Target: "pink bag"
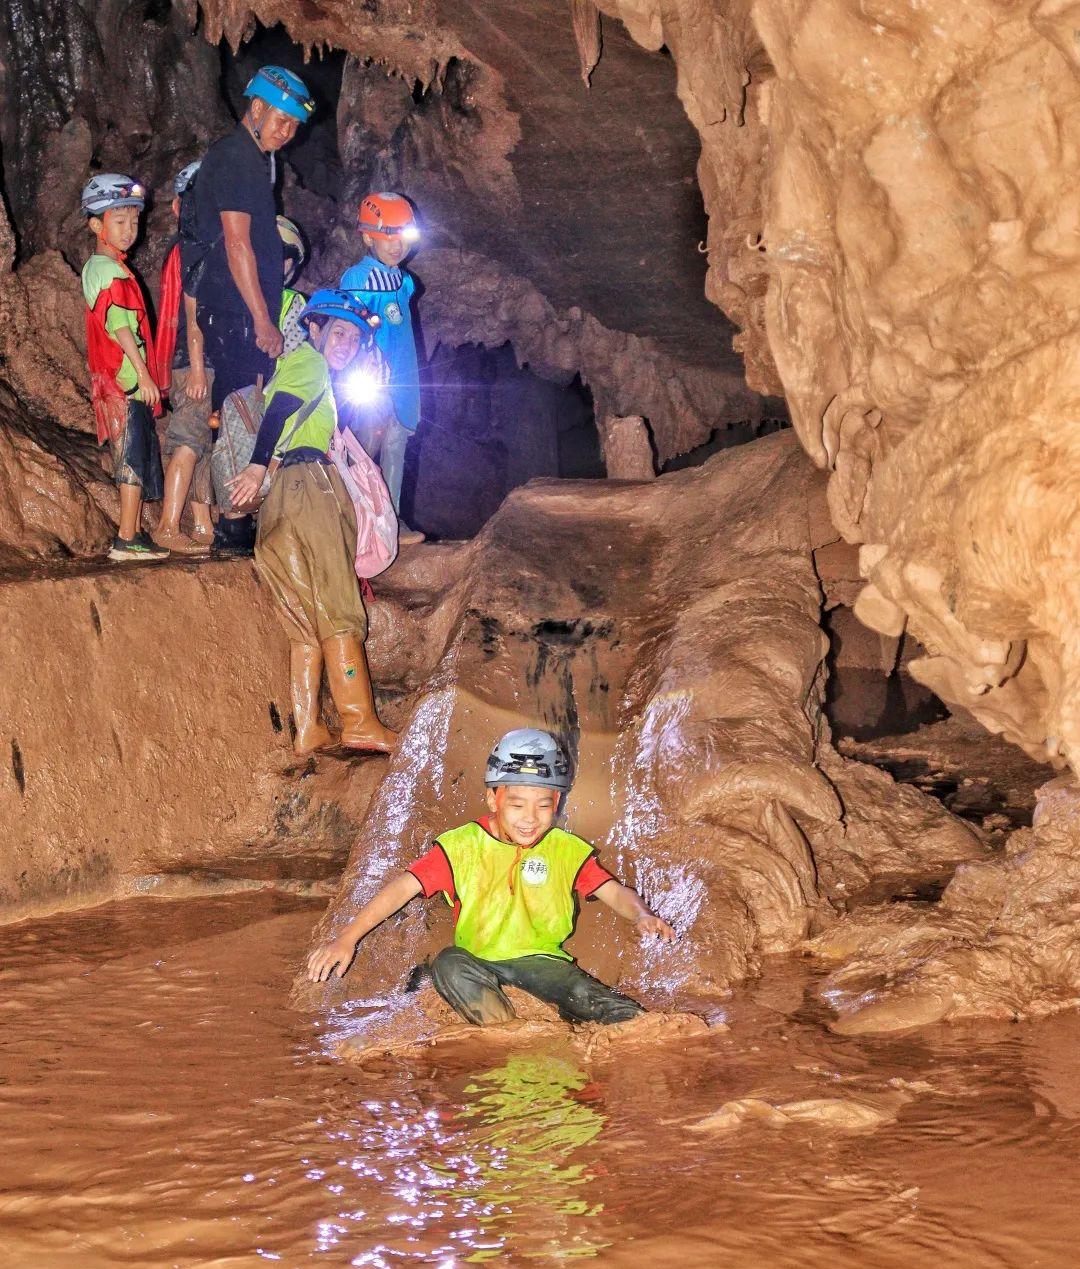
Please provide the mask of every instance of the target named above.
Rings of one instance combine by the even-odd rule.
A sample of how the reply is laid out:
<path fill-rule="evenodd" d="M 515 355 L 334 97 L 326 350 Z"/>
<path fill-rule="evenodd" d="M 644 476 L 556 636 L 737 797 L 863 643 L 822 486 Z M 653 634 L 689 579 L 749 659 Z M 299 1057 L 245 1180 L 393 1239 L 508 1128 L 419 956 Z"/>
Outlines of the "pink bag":
<path fill-rule="evenodd" d="M 354 507 L 357 526 L 355 569 L 357 576 L 362 579 L 374 577 L 384 571 L 395 559 L 398 547 L 398 522 L 389 493 L 379 470 L 351 431 L 337 427 L 334 432 L 329 451 L 329 457 L 342 478 Z"/>

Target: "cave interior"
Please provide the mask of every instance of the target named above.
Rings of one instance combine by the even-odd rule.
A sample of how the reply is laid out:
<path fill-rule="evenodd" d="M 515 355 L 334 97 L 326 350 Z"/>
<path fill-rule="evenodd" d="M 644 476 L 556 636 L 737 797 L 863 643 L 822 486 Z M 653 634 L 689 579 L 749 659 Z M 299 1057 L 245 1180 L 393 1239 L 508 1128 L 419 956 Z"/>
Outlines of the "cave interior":
<path fill-rule="evenodd" d="M 93 1000 L 78 986 L 70 1006 L 49 987 L 83 963 L 102 979 L 103 1012 L 124 1035 L 145 1024 L 190 1049 L 184 1093 L 145 1078 L 156 1057 L 141 1035 L 128 1055 L 83 1038 L 92 1075 L 70 1106 L 101 1129 L 80 1156 L 75 1194 L 117 1144 L 134 1151 L 65 1242 L 27 1216 L 14 1232 L 19 1263 L 113 1263 L 116 1228 L 165 1265 L 186 1237 L 195 1254 L 384 1265 L 399 1257 L 593 1255 L 627 1237 L 651 1239 L 652 1262 L 755 1264 L 752 1230 L 777 1217 L 767 1132 L 794 1123 L 841 1154 L 866 1129 L 864 1194 L 818 1221 L 814 1187 L 833 1183 L 795 1129 L 783 1140 L 801 1264 L 828 1264 L 851 1233 L 880 1252 L 895 1221 L 921 1219 L 909 1183 L 957 1098 L 986 1093 L 971 1131 L 989 1153 L 978 1201 L 967 1210 L 936 1159 L 925 1192 L 958 1244 L 1026 1229 L 1053 1264 L 1071 1263 L 1062 1243 L 1006 1210 L 1000 1179 L 1019 1167 L 1029 1194 L 1080 1179 L 1052 1148 L 1016 1159 L 1014 1085 L 1066 1120 L 1080 990 L 1077 599 L 1069 568 L 1076 476 L 1076 225 L 1059 207 L 1080 146 L 1078 63 L 1059 5 L 926 4 L 670 0 L 6 0 L 0 7 L 0 567 L 5 655 L 0 930 L 14 986 L 48 1021 L 14 1030 L 15 1084 L 54 1051 L 61 1030 L 95 1030 Z M 422 419 L 406 456 L 402 517 L 427 535 L 373 582 L 368 650 L 379 703 L 403 738 L 390 758 L 294 760 L 282 636 L 248 561 L 211 560 L 120 576 L 100 561 L 120 514 L 106 454 L 95 445 L 78 274 L 90 246 L 77 195 L 91 172 L 128 171 L 152 191 L 130 262 L 155 306 L 174 176 L 242 117 L 246 80 L 266 62 L 301 74 L 316 99 L 316 115 L 278 159 L 276 197 L 311 246 L 299 287 L 331 286 L 362 253 L 355 209 L 367 189 L 401 190 L 416 204 L 423 236 L 414 257 Z M 523 719 L 551 729 L 569 750 L 578 776 L 564 814 L 681 934 L 675 950 L 657 951 L 584 902 L 574 955 L 650 1007 L 642 1037 L 571 1036 L 550 1009 L 524 1013 L 509 1060 L 460 1035 L 422 972 L 450 926 L 411 908 L 372 934 L 362 973 L 313 989 L 301 960 L 451 821 L 473 815 L 485 744 Z M 693 1184 L 726 1185 L 740 1129 L 752 1195 L 735 1240 L 692 1220 L 670 1181 L 620 1215 L 610 1116 L 644 1134 L 642 1090 L 663 1106 L 656 1157 L 678 1156 L 688 1131 L 710 1132 Z M 420 1232 L 394 1241 L 397 1216 L 370 1181 L 409 1133 L 446 1103 L 475 1160 L 490 1147 L 514 1161 L 503 1227 L 482 1206 L 420 1210 L 410 1168 L 458 1169 L 448 1137 L 410 1138 L 388 1191 Z M 204 1199 L 154 1160 L 168 1116 L 194 1151 L 205 1141 L 194 1088 L 222 1083 L 221 1057 L 193 1029 L 227 1013 L 225 1050 L 251 1062 L 247 1098 L 210 1097 L 230 1139 L 205 1175 L 242 1213 L 228 1239 L 192 1223 Z M 254 1176 L 264 1110 L 273 1179 L 352 1169 L 331 1217 L 296 1191 L 276 1227 L 271 1196 L 235 1197 Z M 277 1084 L 306 1112 L 329 1098 L 328 1132 L 294 1132 Z M 176 1195 L 167 1229 L 131 1199 L 145 1179 Z M 579 1136 L 521 1147 L 537 1124 L 519 1099 Z M 141 994 L 161 983 L 160 1020 L 132 1011 L 125 973 Z M 47 1121 L 36 1107 L 10 1161 L 35 1175 L 29 1134 Z M 1026 91 L 1039 97 L 1038 142 L 1014 124 Z M 1028 1019 L 1026 1058 L 988 1030 Z M 262 1020 L 222 969 L 255 964 L 250 990 Z M 362 1113 L 341 1104 L 351 1078 L 376 1088 Z M 581 1163 L 597 1196 L 586 1220 L 574 1197 Z M 893 1264 L 937 1264 L 931 1238 Z M 546 1174 L 555 1207 L 521 1195 Z M 316 1095 L 299 1091 L 303 1062 L 319 1064 Z M 619 1182 L 642 1197 L 650 1181 L 635 1165 Z M 176 1001 L 188 976 L 197 999 L 190 1019 Z M 928 1136 L 902 1111 L 917 1096 Z M 104 1090 L 126 1078 L 133 1108 Z M 356 1157 L 327 1163 L 339 1138 Z"/>

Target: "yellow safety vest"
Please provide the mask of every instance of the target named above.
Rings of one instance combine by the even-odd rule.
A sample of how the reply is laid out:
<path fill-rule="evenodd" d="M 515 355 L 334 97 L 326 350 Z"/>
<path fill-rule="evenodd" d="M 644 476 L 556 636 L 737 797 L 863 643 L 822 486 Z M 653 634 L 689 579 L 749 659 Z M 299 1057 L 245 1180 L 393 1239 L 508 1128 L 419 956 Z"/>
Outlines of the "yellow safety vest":
<path fill-rule="evenodd" d="M 533 847 L 524 848 L 499 841 L 474 822 L 442 834 L 437 840 L 449 860 L 460 910 L 455 931 L 455 944 L 482 959 L 500 961 L 531 955 L 547 955 L 567 960 L 574 959 L 561 946 L 573 931 L 577 908 L 573 886 L 580 870 L 594 850 L 588 842 L 554 827 Z"/>

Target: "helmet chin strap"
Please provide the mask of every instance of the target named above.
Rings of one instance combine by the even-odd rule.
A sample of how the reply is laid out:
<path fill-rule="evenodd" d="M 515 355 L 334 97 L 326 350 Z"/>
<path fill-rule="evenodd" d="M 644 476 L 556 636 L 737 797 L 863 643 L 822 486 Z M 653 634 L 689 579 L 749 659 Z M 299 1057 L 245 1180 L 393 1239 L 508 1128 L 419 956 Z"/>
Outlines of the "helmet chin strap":
<path fill-rule="evenodd" d="M 255 140 L 261 152 L 269 155 L 270 163 L 270 182 L 272 186 L 276 184 L 276 157 L 273 151 L 267 151 L 262 141 L 262 129 L 254 118 L 252 111 L 249 107 L 245 113 L 243 121 Z"/>
<path fill-rule="evenodd" d="M 127 252 L 121 251 L 108 242 L 104 232 L 98 232 L 96 236 L 98 243 L 105 248 L 106 252 L 122 262 L 126 261 L 127 256 Z"/>

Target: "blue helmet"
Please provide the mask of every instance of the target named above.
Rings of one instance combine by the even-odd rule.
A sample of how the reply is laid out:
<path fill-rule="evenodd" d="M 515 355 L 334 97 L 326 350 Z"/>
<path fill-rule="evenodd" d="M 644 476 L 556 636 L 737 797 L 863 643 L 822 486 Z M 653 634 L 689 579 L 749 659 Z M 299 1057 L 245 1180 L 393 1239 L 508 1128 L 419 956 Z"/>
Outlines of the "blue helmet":
<path fill-rule="evenodd" d="M 570 765 L 559 744 L 548 732 L 533 728 L 521 728 L 507 733 L 496 744 L 487 761 L 485 783 L 489 788 L 504 785 L 527 785 L 551 788 L 564 793 L 571 787 Z"/>
<path fill-rule="evenodd" d="M 201 164 L 201 159 L 184 166 L 176 175 L 173 182 L 173 192 L 175 197 L 182 197 L 191 187 Z"/>
<path fill-rule="evenodd" d="M 145 187 L 127 175 L 116 173 L 102 173 L 92 177 L 82 190 L 80 201 L 82 213 L 87 217 L 99 217 L 109 209 L 133 205 L 141 210 L 145 205 Z"/>
<path fill-rule="evenodd" d="M 365 330 L 372 324 L 372 313 L 349 292 L 340 289 L 324 288 L 315 292 L 301 313 L 299 320 L 303 322 L 312 317 L 337 318 L 347 321 Z"/>
<path fill-rule="evenodd" d="M 258 98 L 300 122 L 306 122 L 314 112 L 315 104 L 305 84 L 297 75 L 282 67 L 274 65 L 268 65 L 259 69 L 249 82 L 243 93 L 246 98 Z"/>

